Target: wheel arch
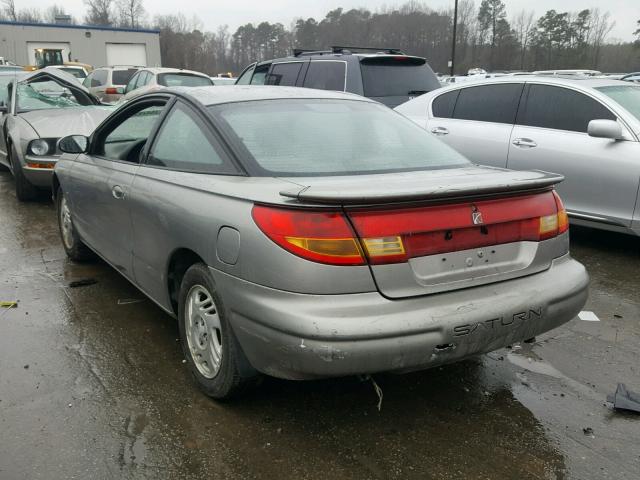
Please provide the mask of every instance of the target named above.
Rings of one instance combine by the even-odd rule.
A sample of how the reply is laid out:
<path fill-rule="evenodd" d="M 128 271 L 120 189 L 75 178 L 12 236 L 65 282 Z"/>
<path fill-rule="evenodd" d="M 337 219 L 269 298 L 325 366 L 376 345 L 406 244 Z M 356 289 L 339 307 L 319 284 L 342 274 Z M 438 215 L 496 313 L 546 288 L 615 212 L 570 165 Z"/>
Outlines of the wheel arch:
<path fill-rule="evenodd" d="M 171 253 L 167 266 L 166 274 L 167 282 L 167 289 L 168 297 L 171 309 L 176 316 L 178 315 L 178 297 L 182 280 L 187 270 L 193 265 L 199 263 L 207 264 L 203 258 L 197 253 L 191 249 L 187 248 L 177 248 Z"/>

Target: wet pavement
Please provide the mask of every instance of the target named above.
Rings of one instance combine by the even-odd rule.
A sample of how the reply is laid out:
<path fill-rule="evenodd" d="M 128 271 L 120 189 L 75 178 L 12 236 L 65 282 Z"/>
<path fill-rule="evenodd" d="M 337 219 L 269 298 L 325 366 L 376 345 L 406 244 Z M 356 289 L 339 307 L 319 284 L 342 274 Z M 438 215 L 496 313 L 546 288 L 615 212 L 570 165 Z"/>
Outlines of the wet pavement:
<path fill-rule="evenodd" d="M 640 239 L 586 229 L 572 229 L 572 253 L 589 268 L 592 278 L 590 299 L 585 309 L 595 312 L 600 322 L 575 320 L 537 339 L 537 344 L 503 350 L 465 362 L 414 374 L 374 376 L 384 395 L 381 412 L 372 383 L 353 378 L 298 383 L 266 379 L 261 387 L 233 403 L 216 403 L 198 392 L 182 360 L 176 323 L 102 261 L 78 265 L 67 261 L 59 240 L 53 205 L 46 200 L 22 205 L 15 200 L 11 176 L 0 172 L 0 300 L 19 300 L 18 308 L 0 309 L 0 479 L 293 478 L 547 479 L 640 479 L 640 415 L 616 413 L 605 403 L 619 381 L 640 392 Z M 96 284 L 71 289 L 70 281 L 95 278 Z"/>

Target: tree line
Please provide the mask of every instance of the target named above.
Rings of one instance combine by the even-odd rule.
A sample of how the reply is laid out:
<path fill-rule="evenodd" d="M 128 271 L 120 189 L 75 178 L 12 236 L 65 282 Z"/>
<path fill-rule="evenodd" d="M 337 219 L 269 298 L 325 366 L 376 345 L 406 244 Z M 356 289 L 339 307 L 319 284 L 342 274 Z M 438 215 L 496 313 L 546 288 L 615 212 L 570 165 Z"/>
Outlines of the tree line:
<path fill-rule="evenodd" d="M 198 70 L 211 74 L 229 71 L 237 73 L 250 62 L 289 55 L 294 48 L 322 49 L 332 45 L 397 48 L 409 54 L 426 57 L 435 71 L 446 72 L 451 53 L 453 9 L 432 9 L 425 3 L 414 1 L 373 11 L 364 8 L 348 9 L 339 8 L 329 11 L 323 19 L 297 18 L 288 25 L 266 22 L 244 24 L 231 33 L 227 26 L 221 26 L 215 31 L 206 31 L 197 17 L 189 19 L 182 14 L 149 16 L 141 0 L 84 0 L 86 11 L 80 23 L 135 28 L 143 27 L 159 29 L 163 65 Z M 551 9 L 539 17 L 531 10 L 522 10 L 510 16 L 502 0 L 461 0 L 459 4 L 456 43 L 456 73 L 465 73 L 469 68 L 482 67 L 491 71 L 584 68 L 621 72 L 640 69 L 640 19 L 634 35 L 637 40 L 626 42 L 610 42 L 608 37 L 615 24 L 609 13 L 594 7 L 575 12 Z M 64 8 L 55 4 L 42 11 L 35 9 L 16 9 L 14 0 L 3 0 L 2 16 L 11 21 L 54 22 L 56 15 L 64 14 Z"/>

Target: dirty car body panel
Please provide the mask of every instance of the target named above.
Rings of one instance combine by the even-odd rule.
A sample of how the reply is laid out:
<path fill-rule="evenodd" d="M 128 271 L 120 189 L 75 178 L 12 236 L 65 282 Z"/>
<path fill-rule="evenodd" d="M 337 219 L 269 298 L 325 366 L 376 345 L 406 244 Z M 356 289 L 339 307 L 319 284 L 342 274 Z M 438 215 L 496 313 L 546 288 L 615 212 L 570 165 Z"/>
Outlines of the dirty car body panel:
<path fill-rule="evenodd" d="M 518 228 L 496 231 L 497 213 L 514 198 L 536 211 L 540 203 L 553 209 L 546 221 L 556 222 L 561 210 L 552 189 L 563 177 L 543 172 L 520 172 L 470 165 L 465 159 L 394 112 L 367 99 L 342 93 L 285 87 L 225 86 L 165 90 L 136 98 L 113 113 L 92 135 L 87 153 L 63 155 L 56 167 L 54 180 L 69 203 L 77 231 L 82 240 L 170 314 L 177 315 L 178 261 L 206 263 L 234 334 L 253 369 L 286 379 L 307 379 L 386 371 L 404 372 L 455 361 L 533 337 L 572 319 L 586 302 L 588 278 L 585 269 L 568 255 L 568 233 L 558 228 L 542 240 L 524 239 L 519 232 L 533 225 L 537 236 L 539 220 L 514 213 L 505 223 Z M 440 213 L 448 207 L 461 224 L 441 231 L 405 231 L 369 239 L 369 214 L 381 218 L 372 225 L 398 229 L 397 216 L 408 215 L 419 223 Z M 386 132 L 394 132 L 364 156 L 353 132 L 337 132 L 366 118 L 384 122 Z M 124 138 L 113 134 L 122 123 L 133 122 L 128 131 L 143 130 L 139 121 L 143 114 L 154 120 L 144 133 Z M 316 233 L 302 238 L 276 231 L 277 222 L 294 229 L 304 224 Z M 393 169 L 387 165 L 394 152 L 405 152 L 401 139 L 413 138 L 416 144 Z M 335 145 L 320 131 L 315 137 L 303 131 L 321 120 L 320 129 L 335 128 Z M 345 238 L 328 235 L 324 221 L 337 225 Z M 295 120 L 288 130 L 290 144 L 282 144 L 276 133 Z M 431 263 L 452 265 L 435 279 Z M 442 247 L 423 256 L 421 248 L 431 248 L 430 237 Z M 273 124 L 266 127 L 262 116 L 272 111 Z M 380 122 L 364 126 L 377 136 Z M 188 131 L 198 125 L 198 143 Z M 434 159 L 424 159 L 424 146 L 429 148 Z M 451 237 L 458 247 L 448 248 Z M 318 154 L 328 162 L 315 161 Z"/>

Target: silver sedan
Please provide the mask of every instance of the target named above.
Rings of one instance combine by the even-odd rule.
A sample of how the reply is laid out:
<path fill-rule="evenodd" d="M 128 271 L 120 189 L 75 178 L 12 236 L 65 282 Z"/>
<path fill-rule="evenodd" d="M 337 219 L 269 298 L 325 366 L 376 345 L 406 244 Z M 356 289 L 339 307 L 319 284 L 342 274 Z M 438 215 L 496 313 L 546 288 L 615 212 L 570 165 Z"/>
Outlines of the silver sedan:
<path fill-rule="evenodd" d="M 54 188 L 63 247 L 72 260 L 82 260 L 97 253 L 167 312 L 177 318 L 184 355 L 197 383 L 209 395 L 220 399 L 238 393 L 261 373 L 288 379 L 308 379 L 388 371 L 403 372 L 449 363 L 531 338 L 572 319 L 586 302 L 588 277 L 583 267 L 569 256 L 567 213 L 552 187 L 563 179 L 557 175 L 473 166 L 459 154 L 394 111 L 363 97 L 335 92 L 282 87 L 223 86 L 165 90 L 133 99 L 114 112 L 91 136 L 69 136 L 59 142 L 65 154 L 55 167 Z"/>
<path fill-rule="evenodd" d="M 519 170 L 538 169 L 563 174 L 566 179 L 558 188 L 573 223 L 609 230 L 640 235 L 640 85 L 623 81 L 574 77 L 506 77 L 434 91 L 403 104 L 395 109 L 476 163 Z"/>

